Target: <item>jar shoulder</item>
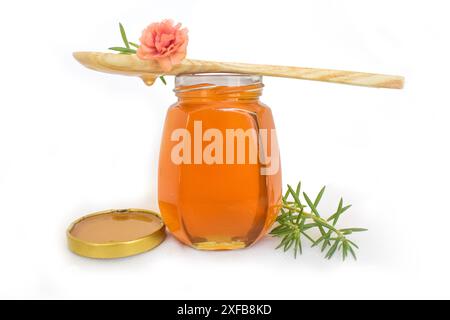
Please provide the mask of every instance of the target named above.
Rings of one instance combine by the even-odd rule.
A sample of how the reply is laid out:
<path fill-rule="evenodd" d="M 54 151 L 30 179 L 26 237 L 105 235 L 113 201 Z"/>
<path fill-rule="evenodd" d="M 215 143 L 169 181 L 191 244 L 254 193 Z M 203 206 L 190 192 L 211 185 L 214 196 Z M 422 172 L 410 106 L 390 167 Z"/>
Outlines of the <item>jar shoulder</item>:
<path fill-rule="evenodd" d="M 261 101 L 257 100 L 258 101 L 234 101 L 202 102 L 191 103 L 187 102 L 182 102 L 178 101 L 174 103 L 169 107 L 169 111 L 176 110 L 182 111 L 188 113 L 192 113 L 200 111 L 211 110 L 245 110 L 253 112 L 258 112 L 271 111 L 270 107 Z"/>

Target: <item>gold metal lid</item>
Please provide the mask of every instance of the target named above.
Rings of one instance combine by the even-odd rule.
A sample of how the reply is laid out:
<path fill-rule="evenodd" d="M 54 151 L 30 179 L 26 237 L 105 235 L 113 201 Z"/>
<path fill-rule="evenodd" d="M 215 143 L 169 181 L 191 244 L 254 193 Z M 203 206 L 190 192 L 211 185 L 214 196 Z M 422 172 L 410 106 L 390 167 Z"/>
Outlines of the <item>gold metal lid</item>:
<path fill-rule="evenodd" d="M 109 210 L 98 212 L 84 216 L 72 223 L 67 230 L 67 236 L 68 246 L 71 251 L 81 256 L 92 258 L 106 259 L 126 257 L 142 253 L 151 250 L 165 240 L 165 226 L 159 214 L 155 212 L 143 209 L 123 209 L 121 210 Z"/>

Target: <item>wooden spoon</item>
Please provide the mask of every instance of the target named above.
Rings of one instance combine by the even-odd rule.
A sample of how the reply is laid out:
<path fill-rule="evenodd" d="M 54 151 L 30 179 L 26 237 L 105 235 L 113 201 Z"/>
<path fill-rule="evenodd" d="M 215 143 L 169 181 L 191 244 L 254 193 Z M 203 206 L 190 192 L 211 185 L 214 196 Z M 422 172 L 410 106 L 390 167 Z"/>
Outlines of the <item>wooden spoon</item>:
<path fill-rule="evenodd" d="M 379 74 L 360 72 L 298 67 L 221 62 L 196 60 L 185 59 L 178 65 L 174 66 L 170 72 L 164 72 L 156 61 L 141 60 L 135 55 L 94 52 L 74 52 L 75 59 L 88 68 L 98 71 L 140 77 L 148 85 L 152 85 L 159 75 L 173 75 L 197 73 L 238 73 L 290 78 L 319 81 L 361 86 L 380 88 L 403 89 L 404 78 L 400 76 Z"/>

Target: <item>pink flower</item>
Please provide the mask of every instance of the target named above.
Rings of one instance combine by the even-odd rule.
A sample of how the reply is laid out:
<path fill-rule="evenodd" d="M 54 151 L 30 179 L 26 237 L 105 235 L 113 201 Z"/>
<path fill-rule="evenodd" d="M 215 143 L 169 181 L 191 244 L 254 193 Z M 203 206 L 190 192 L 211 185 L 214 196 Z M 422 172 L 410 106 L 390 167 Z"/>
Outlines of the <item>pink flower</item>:
<path fill-rule="evenodd" d="M 185 28 L 181 29 L 181 24 L 174 25 L 173 20 L 164 20 L 159 23 L 152 23 L 144 30 L 140 39 L 140 45 L 137 51 L 137 56 L 143 60 L 156 60 L 164 71 L 167 72 L 171 70 L 173 66 L 178 64 L 185 58 L 188 41 L 188 30 Z"/>

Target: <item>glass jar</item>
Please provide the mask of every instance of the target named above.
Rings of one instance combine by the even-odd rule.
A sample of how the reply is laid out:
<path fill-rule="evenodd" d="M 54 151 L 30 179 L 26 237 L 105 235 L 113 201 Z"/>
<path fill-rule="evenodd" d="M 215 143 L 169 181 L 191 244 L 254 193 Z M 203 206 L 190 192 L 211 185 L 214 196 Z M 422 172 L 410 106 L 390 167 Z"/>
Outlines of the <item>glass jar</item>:
<path fill-rule="evenodd" d="M 158 201 L 164 222 L 173 235 L 183 243 L 198 249 L 209 250 L 220 250 L 244 248 L 252 244 L 266 234 L 276 218 L 281 202 L 281 172 L 278 145 L 271 110 L 259 101 L 263 86 L 261 76 L 234 74 L 193 74 L 176 76 L 175 90 L 178 100 L 168 111 L 163 132 L 159 164 Z"/>

